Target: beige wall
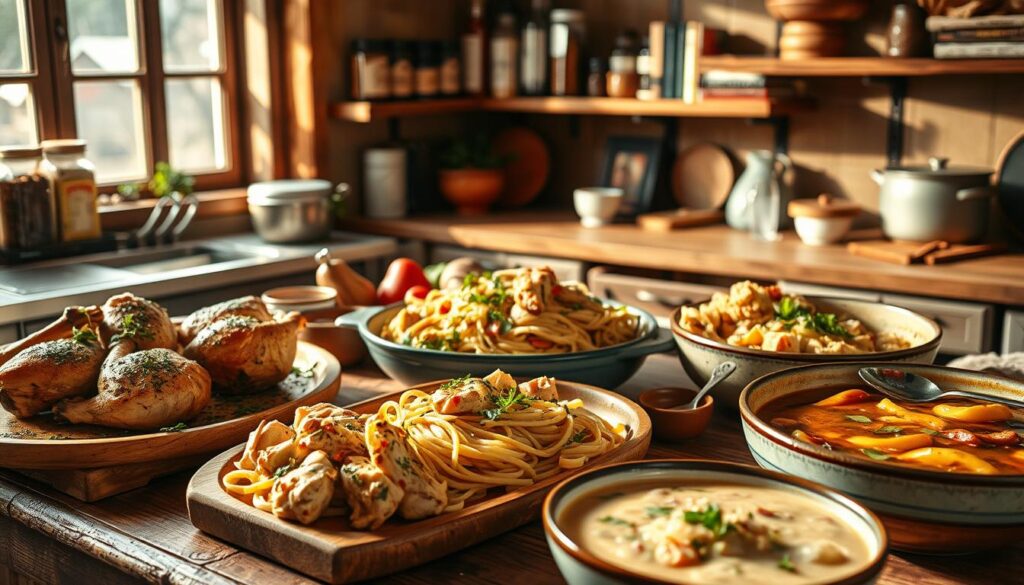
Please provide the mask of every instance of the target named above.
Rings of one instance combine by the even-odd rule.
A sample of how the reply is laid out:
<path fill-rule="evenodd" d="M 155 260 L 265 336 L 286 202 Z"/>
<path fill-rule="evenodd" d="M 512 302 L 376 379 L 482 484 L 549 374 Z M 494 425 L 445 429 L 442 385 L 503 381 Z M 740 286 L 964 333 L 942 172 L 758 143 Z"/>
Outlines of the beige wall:
<path fill-rule="evenodd" d="M 798 196 L 812 196 L 824 190 L 854 198 L 870 209 L 877 209 L 877 189 L 868 176 L 870 170 L 885 165 L 886 120 L 889 108 L 888 87 L 868 84 L 858 78 L 808 80 L 808 91 L 819 100 L 817 110 L 793 116 L 791 123 L 790 154 L 800 169 L 795 187 Z M 1007 76 L 961 76 L 911 79 L 906 109 L 905 163 L 921 163 L 929 156 L 947 156 L 957 163 L 992 167 L 1003 146 L 1024 127 L 1024 75 Z M 548 116 L 521 116 L 513 120 L 494 114 L 406 119 L 401 124 L 402 138 L 451 135 L 482 124 L 527 123 L 547 139 L 552 147 L 554 173 L 544 200 L 567 206 L 573 188 L 599 179 L 603 143 L 609 135 L 661 135 L 660 123 L 616 118 Z M 454 37 L 461 30 L 469 2 L 457 0 L 347 0 L 333 3 L 337 67 L 331 95 L 342 97 L 343 57 L 352 36 L 420 38 Z M 771 53 L 777 24 L 764 11 L 762 0 L 687 1 L 687 18 L 700 18 L 710 26 L 727 30 L 737 51 L 749 54 Z M 583 7 L 588 13 L 588 34 L 599 51 L 608 52 L 615 34 L 625 28 L 644 29 L 650 20 L 665 18 L 665 0 L 554 0 L 557 7 Z M 771 129 L 742 120 L 680 119 L 677 144 L 680 149 L 699 141 L 714 141 L 732 150 L 740 161 L 749 150 L 772 147 Z M 358 183 L 360 152 L 366 145 L 387 140 L 386 122 L 361 125 L 332 120 L 330 128 L 331 178 Z M 890 2 L 880 1 L 862 21 L 849 25 L 849 53 L 859 55 L 877 54 L 882 49 Z"/>

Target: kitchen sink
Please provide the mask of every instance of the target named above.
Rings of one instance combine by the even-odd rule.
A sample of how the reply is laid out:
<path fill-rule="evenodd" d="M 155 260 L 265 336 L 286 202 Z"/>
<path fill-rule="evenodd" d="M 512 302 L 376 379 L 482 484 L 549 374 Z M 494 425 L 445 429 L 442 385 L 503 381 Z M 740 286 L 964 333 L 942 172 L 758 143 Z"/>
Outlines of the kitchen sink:
<path fill-rule="evenodd" d="M 128 271 L 137 274 L 155 274 L 183 269 L 224 263 L 261 257 L 258 253 L 235 250 L 218 249 L 200 246 L 135 253 L 131 253 L 106 259 L 92 261 L 91 264 Z"/>

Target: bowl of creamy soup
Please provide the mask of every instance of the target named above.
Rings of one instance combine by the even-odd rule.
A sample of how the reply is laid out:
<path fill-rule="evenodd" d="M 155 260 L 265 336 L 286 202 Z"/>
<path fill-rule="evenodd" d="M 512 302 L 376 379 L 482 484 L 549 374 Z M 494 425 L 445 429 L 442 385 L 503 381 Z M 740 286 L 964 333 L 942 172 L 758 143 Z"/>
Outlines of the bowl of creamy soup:
<path fill-rule="evenodd" d="M 928 378 L 946 391 L 967 391 L 987 396 L 1024 400 L 1024 385 L 999 376 L 939 366 L 866 362 L 849 364 L 837 363 L 800 367 L 764 376 L 747 386 L 740 398 L 740 412 L 747 446 L 760 466 L 812 480 L 844 492 L 868 506 L 885 521 L 894 549 L 930 553 L 963 552 L 1008 545 L 1024 540 L 1024 410 L 982 399 L 949 398 L 925 403 L 912 403 L 882 395 L 864 384 L 857 374 L 861 367 L 894 368 Z"/>
<path fill-rule="evenodd" d="M 871 512 L 853 500 L 817 484 L 750 466 L 702 460 L 654 460 L 602 466 L 562 482 L 550 492 L 544 504 L 543 520 L 549 546 L 563 576 L 572 585 L 646 582 L 697 585 L 738 585 L 765 581 L 778 585 L 873 584 L 884 566 L 887 546 L 886 530 Z"/>

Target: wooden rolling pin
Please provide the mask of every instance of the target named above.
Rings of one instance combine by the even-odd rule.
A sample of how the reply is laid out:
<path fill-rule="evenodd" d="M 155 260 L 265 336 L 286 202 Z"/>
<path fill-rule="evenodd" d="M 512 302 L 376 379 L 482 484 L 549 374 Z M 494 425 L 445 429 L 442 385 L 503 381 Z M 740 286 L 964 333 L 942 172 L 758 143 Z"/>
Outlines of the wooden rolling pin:
<path fill-rule="evenodd" d="M 716 209 L 705 210 L 683 209 L 675 210 L 642 214 L 637 217 L 637 224 L 644 230 L 663 232 L 667 232 L 677 229 L 720 223 L 725 220 L 723 211 Z"/>

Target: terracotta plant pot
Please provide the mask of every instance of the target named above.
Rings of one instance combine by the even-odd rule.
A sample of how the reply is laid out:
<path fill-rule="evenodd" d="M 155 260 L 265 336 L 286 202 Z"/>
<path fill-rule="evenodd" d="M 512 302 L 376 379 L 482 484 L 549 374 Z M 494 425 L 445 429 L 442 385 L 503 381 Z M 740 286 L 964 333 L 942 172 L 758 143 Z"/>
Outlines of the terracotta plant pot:
<path fill-rule="evenodd" d="M 496 201 L 504 189 L 505 179 L 504 171 L 500 169 L 456 169 L 440 171 L 440 189 L 446 200 L 455 205 L 458 213 L 462 215 L 478 215 L 486 213 L 490 205 Z"/>

